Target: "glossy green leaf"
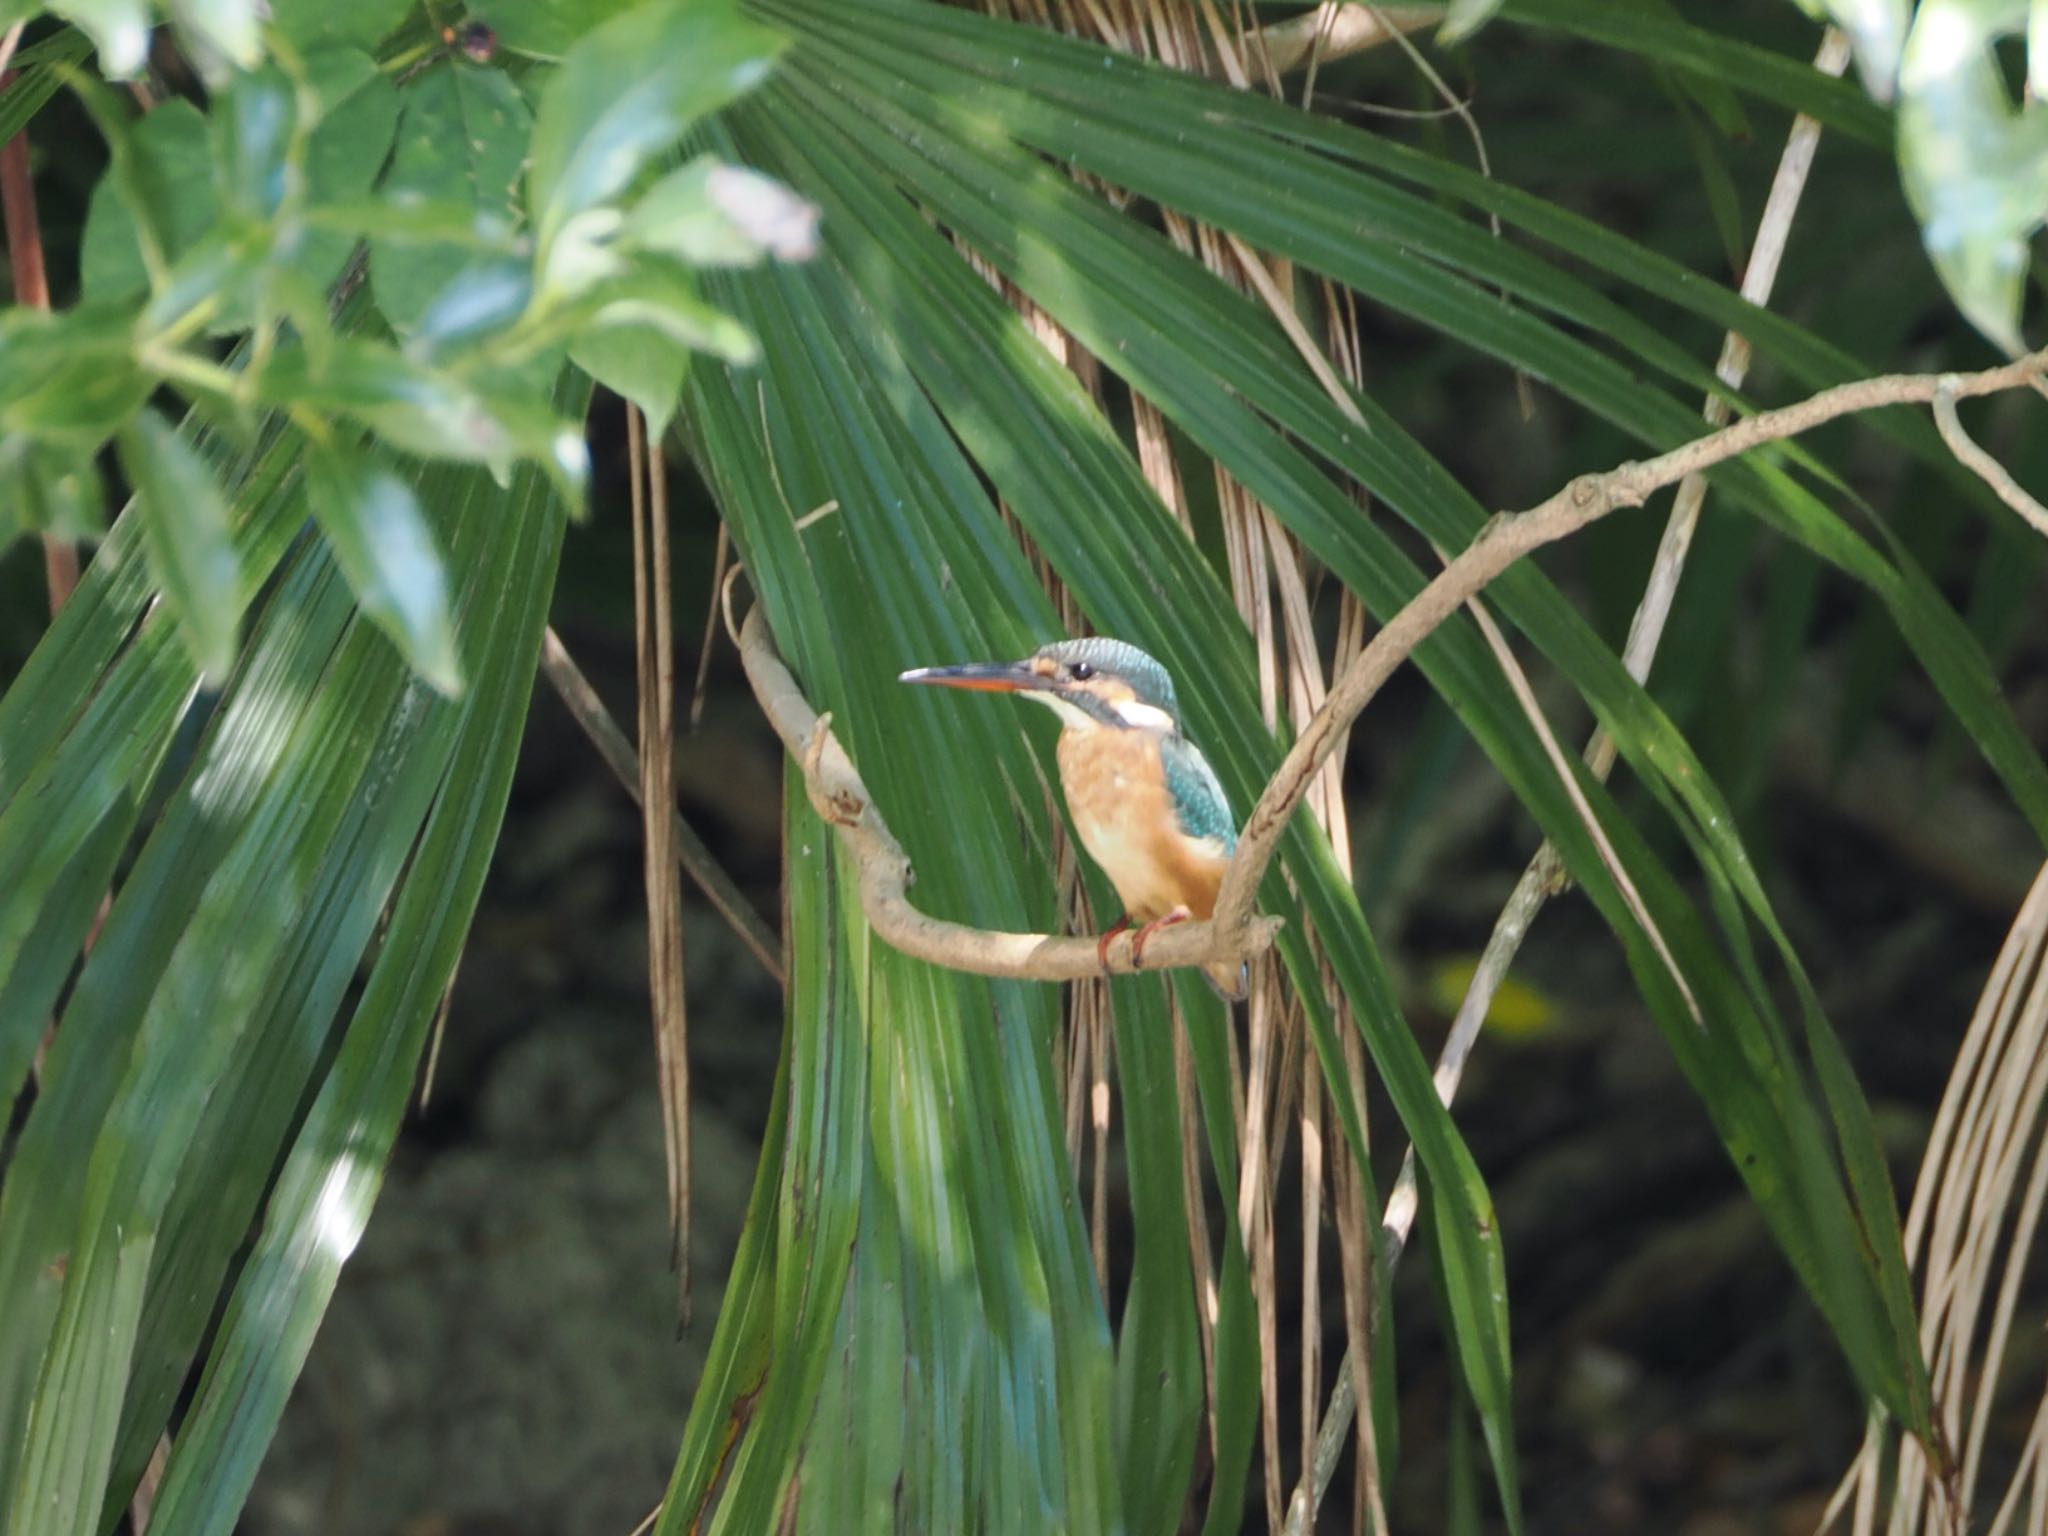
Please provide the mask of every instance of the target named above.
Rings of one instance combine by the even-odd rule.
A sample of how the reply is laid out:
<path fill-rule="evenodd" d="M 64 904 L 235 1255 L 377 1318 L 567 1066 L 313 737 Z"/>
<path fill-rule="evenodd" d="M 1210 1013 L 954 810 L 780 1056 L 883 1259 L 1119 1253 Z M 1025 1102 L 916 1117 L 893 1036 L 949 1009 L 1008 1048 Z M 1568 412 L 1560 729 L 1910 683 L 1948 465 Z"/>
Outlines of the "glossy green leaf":
<path fill-rule="evenodd" d="M 387 346 L 362 340 L 337 341 L 319 366 L 304 348 L 282 352 L 265 372 L 263 383 L 268 398 L 280 405 L 302 404 L 323 413 L 346 415 L 371 428 L 393 446 L 424 457 L 483 463 L 505 470 L 522 449 L 511 428 L 488 406 L 479 392 L 454 376 L 408 358 Z"/>
<path fill-rule="evenodd" d="M 128 148 L 138 162 L 138 175 L 157 185 L 180 188 L 180 195 L 164 202 L 165 222 L 161 227 L 164 260 L 172 260 L 189 250 L 219 219 L 219 204 L 211 172 L 211 149 L 205 117 L 190 102 L 175 97 L 142 118 L 128 135 Z M 110 171 L 93 189 L 82 238 L 81 286 L 87 298 L 113 300 L 141 292 L 149 287 L 149 272 L 139 248 L 137 218 L 122 197 L 117 179 Z"/>
<path fill-rule="evenodd" d="M 395 473 L 350 450 L 335 446 L 309 451 L 305 472 L 309 505 L 363 611 L 395 640 L 408 663 L 444 695 L 455 696 L 462 691 L 462 673 L 456 649 L 443 564 L 411 487 Z"/>
<path fill-rule="evenodd" d="M 147 545 L 168 607 L 201 675 L 219 682 L 234 659 L 242 599 L 241 570 L 231 537 L 228 503 L 211 468 L 180 434 L 152 410 L 144 410 L 118 437 L 122 467 L 142 504 Z"/>
<path fill-rule="evenodd" d="M 689 351 L 661 331 L 643 325 L 620 325 L 584 331 L 570 346 L 569 359 L 599 383 L 639 407 L 646 417 L 651 437 L 659 438 L 675 415 L 689 358 Z"/>
<path fill-rule="evenodd" d="M 479 0 L 469 7 L 469 13 L 493 28 L 502 48 L 538 59 L 558 62 L 584 35 L 645 0 Z"/>
<path fill-rule="evenodd" d="M 550 254 L 571 220 L 619 196 L 652 158 L 673 146 L 696 118 L 714 110 L 763 79 L 780 45 L 773 32 L 742 18 L 733 0 L 651 0 L 592 31 L 575 44 L 546 86 L 535 118 L 529 175 L 530 199 L 539 245 L 544 289 L 557 282 Z"/>
<path fill-rule="evenodd" d="M 390 230 L 372 232 L 369 263 L 378 306 L 402 333 L 413 329 L 427 308 L 475 257 L 458 243 L 419 243 L 407 210 L 424 201 L 457 210 L 470 226 L 511 228 L 519 216 L 520 182 L 533 119 L 523 96 L 503 73 L 450 62 L 429 68 L 405 87 L 395 153 L 380 190 L 397 215 Z"/>
<path fill-rule="evenodd" d="M 621 328 L 655 332 L 677 348 L 708 353 L 731 364 L 750 364 L 759 354 L 755 339 L 740 322 L 703 301 L 686 274 L 663 263 L 646 262 L 627 275 L 600 285 L 589 297 L 584 308 L 588 316 L 585 333 Z"/>
<path fill-rule="evenodd" d="M 269 0 L 270 23 L 302 53 L 325 45 L 370 50 L 390 34 L 413 8 L 413 0 L 350 0 L 349 4 L 337 5 L 328 0 Z"/>
<path fill-rule="evenodd" d="M 756 171 L 724 164 L 706 155 L 658 180 L 633 207 L 619 233 L 620 245 L 666 254 L 694 267 L 752 266 L 771 253 L 783 260 L 804 260 L 814 252 L 817 208 Z"/>
<path fill-rule="evenodd" d="M 207 118 L 212 129 L 212 151 L 218 189 L 226 210 L 252 220 L 266 220 L 276 215 L 286 196 L 287 152 L 296 126 L 297 104 L 289 82 L 279 70 L 266 70 L 239 75 L 230 88 L 215 97 Z"/>
<path fill-rule="evenodd" d="M 83 305 L 58 314 L 15 305 L 0 313 L 0 433 L 5 433 L 9 460 L 25 455 L 33 443 L 68 453 L 91 453 L 147 399 L 151 385 L 134 358 L 132 313 L 113 306 Z"/>

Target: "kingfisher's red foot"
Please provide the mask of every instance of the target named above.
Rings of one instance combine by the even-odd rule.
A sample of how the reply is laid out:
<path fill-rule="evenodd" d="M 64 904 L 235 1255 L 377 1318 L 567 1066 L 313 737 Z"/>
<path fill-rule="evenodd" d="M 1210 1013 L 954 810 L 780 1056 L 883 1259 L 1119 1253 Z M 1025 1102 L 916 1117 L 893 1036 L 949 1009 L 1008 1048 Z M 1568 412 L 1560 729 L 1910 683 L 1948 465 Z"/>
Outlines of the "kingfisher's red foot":
<path fill-rule="evenodd" d="M 1127 913 L 1100 936 L 1098 942 L 1098 956 L 1101 969 L 1105 975 L 1112 974 L 1109 959 L 1109 949 L 1113 940 L 1128 929 L 1130 925 L 1130 918 Z"/>
<path fill-rule="evenodd" d="M 1190 920 L 1192 914 L 1186 906 L 1180 906 L 1158 918 L 1144 924 L 1133 937 L 1131 946 L 1133 970 L 1142 968 L 1142 955 L 1145 944 L 1154 933 L 1161 929 Z"/>

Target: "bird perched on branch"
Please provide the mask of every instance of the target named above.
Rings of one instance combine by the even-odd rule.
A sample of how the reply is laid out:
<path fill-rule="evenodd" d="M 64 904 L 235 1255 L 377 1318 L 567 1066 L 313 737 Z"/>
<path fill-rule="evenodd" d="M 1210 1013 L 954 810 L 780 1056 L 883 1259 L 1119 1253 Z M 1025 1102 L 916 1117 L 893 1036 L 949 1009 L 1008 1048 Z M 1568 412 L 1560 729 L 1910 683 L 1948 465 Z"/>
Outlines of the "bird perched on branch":
<path fill-rule="evenodd" d="M 1081 844 L 1108 876 L 1127 912 L 1099 941 L 1106 970 L 1109 942 L 1136 921 L 1140 926 L 1132 941 L 1132 965 L 1141 965 L 1144 944 L 1159 929 L 1189 919 L 1209 920 L 1238 837 L 1223 787 L 1200 750 L 1183 735 L 1172 679 L 1156 659 L 1129 643 L 1104 637 L 1050 643 L 1022 661 L 918 668 L 900 674 L 904 682 L 1013 693 L 1051 708 L 1064 723 L 1056 754 L 1067 804 Z M 1245 997 L 1247 978 L 1243 962 L 1221 962 L 1202 968 L 1213 988 L 1228 1001 Z"/>

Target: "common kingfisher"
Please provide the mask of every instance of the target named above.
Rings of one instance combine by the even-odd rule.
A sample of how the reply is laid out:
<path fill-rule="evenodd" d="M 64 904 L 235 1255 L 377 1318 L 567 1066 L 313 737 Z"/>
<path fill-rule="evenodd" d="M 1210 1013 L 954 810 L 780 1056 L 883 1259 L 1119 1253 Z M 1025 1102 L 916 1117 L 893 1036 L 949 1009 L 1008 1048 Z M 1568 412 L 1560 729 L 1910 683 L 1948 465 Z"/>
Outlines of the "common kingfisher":
<path fill-rule="evenodd" d="M 1051 708 L 1064 722 L 1056 757 L 1072 822 L 1084 848 L 1108 876 L 1127 912 L 1099 941 L 1106 970 L 1110 940 L 1135 921 L 1141 925 L 1132 940 L 1132 962 L 1140 966 L 1145 942 L 1159 929 L 1185 920 L 1210 918 L 1238 836 L 1226 795 L 1204 754 L 1183 734 L 1174 686 L 1164 666 L 1134 645 L 1107 637 L 1048 643 L 1023 661 L 916 668 L 899 675 L 904 682 L 1013 693 Z M 1211 986 L 1229 1002 L 1246 996 L 1246 966 L 1240 961 L 1203 967 Z"/>

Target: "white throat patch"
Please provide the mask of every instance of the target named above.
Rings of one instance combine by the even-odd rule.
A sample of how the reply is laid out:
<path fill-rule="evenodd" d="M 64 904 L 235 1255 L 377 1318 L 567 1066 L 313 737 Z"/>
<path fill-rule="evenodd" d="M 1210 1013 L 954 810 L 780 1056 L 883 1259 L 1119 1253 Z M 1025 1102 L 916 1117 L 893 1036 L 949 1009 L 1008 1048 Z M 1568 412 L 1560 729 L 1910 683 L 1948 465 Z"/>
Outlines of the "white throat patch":
<path fill-rule="evenodd" d="M 1171 733 L 1177 729 L 1173 717 L 1165 710 L 1154 705 L 1136 700 L 1126 700 L 1114 706 L 1116 711 L 1126 724 L 1135 728 Z"/>

